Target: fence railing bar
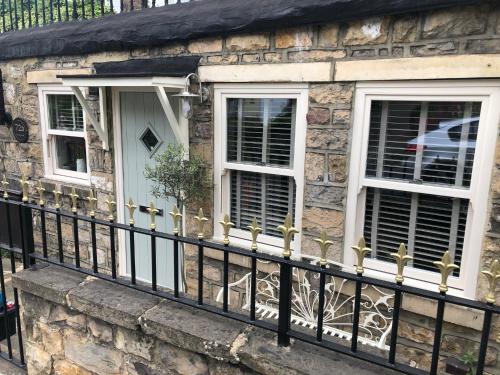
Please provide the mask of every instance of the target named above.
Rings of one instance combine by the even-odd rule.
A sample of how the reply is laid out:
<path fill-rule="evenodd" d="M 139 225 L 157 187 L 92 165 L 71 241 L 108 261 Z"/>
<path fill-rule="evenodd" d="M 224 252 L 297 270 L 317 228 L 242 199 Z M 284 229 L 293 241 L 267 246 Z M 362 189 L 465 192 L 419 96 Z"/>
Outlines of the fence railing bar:
<path fill-rule="evenodd" d="M 21 20 L 23 22 L 21 22 L 23 30 L 25 28 L 25 24 L 24 7 L 24 0 L 20 0 L 20 6 L 21 16 Z"/>
<path fill-rule="evenodd" d="M 12 0 L 10 0 L 8 1 L 9 11 L 9 18 L 10 24 L 9 31 L 13 30 L 14 29 L 13 14 Z"/>
<path fill-rule="evenodd" d="M 483 324 L 481 336 L 480 346 L 478 355 L 476 371 L 475 375 L 482 375 L 484 371 L 485 362 L 488 346 L 488 342 L 491 328 L 492 318 L 492 311 L 486 311 L 483 320 Z M 487 304 L 492 305 L 492 302 Z"/>
<path fill-rule="evenodd" d="M 104 15 L 104 0 L 100 0 L 99 2 L 100 6 L 100 12 L 101 16 Z M 112 3 L 112 0 L 110 0 L 110 3 Z"/>
<path fill-rule="evenodd" d="M 68 21 L 70 20 L 69 9 L 69 5 L 68 0 L 65 0 L 65 20 Z"/>
<path fill-rule="evenodd" d="M 116 279 L 117 275 L 116 254 L 115 250 L 116 246 L 115 241 L 115 230 L 114 226 L 110 226 L 109 232 L 110 234 L 110 241 L 111 261 L 111 265 L 112 279 Z M 114 220 L 110 220 L 111 224 Z"/>
<path fill-rule="evenodd" d="M 320 273 L 319 290 L 318 306 L 317 319 L 317 324 L 316 341 L 322 341 L 323 329 L 324 308 L 325 302 L 325 286 L 326 280 L 325 273 Z M 321 268 L 326 268 L 326 266 L 322 264 Z"/>
<path fill-rule="evenodd" d="M 96 227 L 95 218 L 91 223 L 91 236 L 92 256 L 93 272 L 98 274 L 98 259 L 97 248 L 96 231 Z"/>
<path fill-rule="evenodd" d="M 153 228 L 151 231 L 151 252 L 152 282 L 152 290 L 155 291 L 157 290 L 157 271 L 156 250 L 156 237 L 154 234 L 155 230 Z"/>
<path fill-rule="evenodd" d="M 136 265 L 135 244 L 135 234 L 134 230 L 129 232 L 130 252 L 130 259 L 131 277 L 131 281 L 134 286 L 136 283 Z M 132 227 L 133 229 L 134 225 L 132 222 L 130 225 L 131 229 Z"/>
<path fill-rule="evenodd" d="M 42 245 L 42 249 L 44 257 L 47 257 L 47 253 L 48 251 L 47 246 L 47 242 L 46 223 L 46 218 L 45 211 L 41 211 L 40 215 L 41 221 L 41 229 Z"/>
<path fill-rule="evenodd" d="M 257 259 L 252 257 L 251 262 L 251 281 L 250 287 L 251 285 L 250 306 L 250 320 L 255 322 L 256 318 L 256 304 L 257 282 Z"/>
<path fill-rule="evenodd" d="M 176 239 L 173 244 L 173 255 L 174 277 L 174 295 L 176 298 L 179 297 L 179 241 Z M 178 234 L 175 235 L 178 237 Z"/>
<path fill-rule="evenodd" d="M 84 21 L 86 19 L 85 8 L 85 0 L 81 0 L 81 17 Z"/>
<path fill-rule="evenodd" d="M 27 1 L 28 7 L 27 6 L 28 10 L 28 25 L 31 29 L 32 25 L 32 21 L 31 10 L 32 12 L 31 4 L 31 0 L 29 0 Z"/>
<path fill-rule="evenodd" d="M 53 1 L 55 0 L 49 0 L 49 4 L 50 18 L 50 23 L 53 24 L 54 22 L 54 16 Z"/>
<path fill-rule="evenodd" d="M 286 263 L 280 264 L 280 282 L 278 316 L 278 345 L 283 346 L 288 346 L 290 343 L 290 339 L 288 332 L 291 326 L 291 314 L 292 270 L 292 266 Z M 285 257 L 285 261 L 288 258 L 288 257 Z"/>
<path fill-rule="evenodd" d="M 73 219 L 73 232 L 74 246 L 75 264 L 77 268 L 80 268 L 80 255 L 79 240 L 78 219 L 76 215 L 75 215 Z"/>
<path fill-rule="evenodd" d="M 224 250 L 223 259 L 223 311 L 226 312 L 228 311 L 229 289 L 229 252 L 225 251 Z"/>
<path fill-rule="evenodd" d="M 9 316 L 7 308 L 6 292 L 4 275 L 3 256 L 0 255 L 0 283 L 2 295 L 2 303 L 4 318 L 4 330 L 6 335 L 8 356 L 10 360 L 13 358 L 12 349 L 9 321 Z"/>
<path fill-rule="evenodd" d="M 59 0 L 57 0 L 57 10 L 58 22 L 61 22 L 62 21 L 61 6 L 61 1 Z"/>
<path fill-rule="evenodd" d="M 199 240 L 200 243 L 198 247 L 198 305 L 203 305 L 203 277 L 204 271 L 203 267 L 204 261 L 204 248 L 202 244 L 201 245 L 202 240 Z"/>
<path fill-rule="evenodd" d="M 113 0 L 109 0 L 110 4 L 110 13 L 113 14 L 114 14 L 114 9 Z"/>
<path fill-rule="evenodd" d="M 6 30 L 5 13 L 5 0 L 2 0 L 1 3 L 2 21 L 2 31 L 5 32 Z"/>
<path fill-rule="evenodd" d="M 41 0 L 42 8 L 42 25 L 46 25 L 47 22 L 46 17 L 45 0 Z"/>
<path fill-rule="evenodd" d="M 34 0 L 35 14 L 35 27 L 38 27 L 39 26 L 39 22 L 38 17 L 39 19 L 38 6 L 38 1 L 36 0 Z"/>
<path fill-rule="evenodd" d="M 76 0 L 72 0 L 72 16 L 73 20 L 76 20 L 78 17 L 77 8 L 77 4 Z"/>
<path fill-rule="evenodd" d="M 15 30 L 18 30 L 18 14 L 17 1 L 14 0 L 14 10 L 15 26 Z"/>
<path fill-rule="evenodd" d="M 399 323 L 399 316 L 401 307 L 402 299 L 402 295 L 401 291 L 396 291 L 394 297 L 393 316 L 392 320 L 391 337 L 389 353 L 389 363 L 394 364 L 396 355 L 396 349 L 398 333 Z M 399 281 L 398 284 L 402 284 Z"/>
<path fill-rule="evenodd" d="M 441 340 L 442 330 L 443 326 L 445 305 L 445 300 L 439 300 L 438 303 L 435 324 L 433 349 L 430 370 L 429 375 L 436 375 L 437 373 L 439 360 Z"/>
<path fill-rule="evenodd" d="M 362 278 L 362 274 L 358 274 L 358 278 L 356 281 L 355 293 L 354 306 L 353 321 L 352 328 L 351 349 L 352 353 L 357 351 L 358 339 L 359 326 L 360 310 L 361 296 Z"/>
<path fill-rule="evenodd" d="M 60 213 L 60 209 L 56 209 L 56 222 L 57 240 L 58 246 L 59 262 L 62 263 L 64 262 L 64 256 L 62 238 L 61 217 Z"/>

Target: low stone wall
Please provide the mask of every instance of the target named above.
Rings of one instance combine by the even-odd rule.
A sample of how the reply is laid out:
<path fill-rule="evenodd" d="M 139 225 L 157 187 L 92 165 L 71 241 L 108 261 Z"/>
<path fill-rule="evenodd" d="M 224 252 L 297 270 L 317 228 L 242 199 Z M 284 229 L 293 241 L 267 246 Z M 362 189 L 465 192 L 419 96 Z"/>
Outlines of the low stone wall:
<path fill-rule="evenodd" d="M 136 375 L 165 374 L 241 374 L 331 374 L 334 368 L 336 374 L 395 374 L 394 372 L 301 342 L 293 342 L 289 348 L 277 347 L 275 334 L 225 318 L 108 282 L 53 266 L 38 266 L 14 275 L 13 284 L 21 291 L 22 317 L 25 331 L 26 353 L 29 374 L 107 375 L 116 374 Z"/>

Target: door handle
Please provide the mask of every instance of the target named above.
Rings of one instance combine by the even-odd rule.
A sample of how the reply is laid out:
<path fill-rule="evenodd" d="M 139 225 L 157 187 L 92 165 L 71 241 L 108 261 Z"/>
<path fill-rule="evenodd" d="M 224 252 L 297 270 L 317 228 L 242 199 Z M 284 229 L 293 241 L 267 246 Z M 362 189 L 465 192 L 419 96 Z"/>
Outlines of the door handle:
<path fill-rule="evenodd" d="M 140 205 L 139 206 L 139 210 L 140 212 L 149 214 L 148 209 L 149 208 L 148 206 Z M 157 216 L 162 217 L 163 217 L 164 213 L 164 210 L 162 209 L 158 209 L 157 207 L 158 211 Z"/>

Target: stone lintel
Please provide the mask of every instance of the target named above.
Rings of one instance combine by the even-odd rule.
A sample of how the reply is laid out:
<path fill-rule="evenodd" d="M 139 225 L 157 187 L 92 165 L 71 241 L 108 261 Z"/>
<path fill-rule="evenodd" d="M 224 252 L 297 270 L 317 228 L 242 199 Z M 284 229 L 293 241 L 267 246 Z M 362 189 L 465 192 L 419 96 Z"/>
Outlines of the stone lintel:
<path fill-rule="evenodd" d="M 313 373 L 318 375 L 343 374 L 367 375 L 376 373 L 380 375 L 396 375 L 394 371 L 386 369 L 331 351 L 302 342 L 292 340 L 291 346 L 286 348 L 277 346 L 276 334 L 175 302 L 163 300 L 145 293 L 71 271 L 55 266 L 48 266 L 34 270 L 24 270 L 13 275 L 13 284 L 26 296 L 35 295 L 39 298 L 67 306 L 92 318 L 96 318 L 125 328 L 137 330 L 177 347 L 225 362 L 240 364 L 255 373 L 280 375 L 289 374 L 304 375 Z M 119 363 L 121 359 L 116 357 L 115 352 L 108 350 L 102 354 L 101 346 L 87 342 L 84 336 L 75 336 L 66 342 L 66 355 L 86 366 L 96 358 L 105 356 L 104 362 L 96 364 L 92 370 L 107 374 L 106 363 Z M 83 346 L 87 348 L 87 354 L 91 352 L 96 356 L 85 358 L 75 349 Z M 31 299 L 23 299 L 29 304 Z"/>
<path fill-rule="evenodd" d="M 88 74 L 92 74 L 92 68 L 79 68 L 77 69 L 52 69 L 40 70 L 28 71 L 26 74 L 26 80 L 28 84 L 43 84 L 62 83 L 61 79 L 56 77 L 59 75 L 65 75 Z"/>
<path fill-rule="evenodd" d="M 447 79 L 496 78 L 500 77 L 500 56 L 492 54 L 479 55 L 442 56 L 426 57 L 417 57 L 393 59 L 368 60 L 350 61 L 342 61 L 336 62 L 334 78 L 335 81 L 367 81 L 408 80 L 439 79 Z"/>

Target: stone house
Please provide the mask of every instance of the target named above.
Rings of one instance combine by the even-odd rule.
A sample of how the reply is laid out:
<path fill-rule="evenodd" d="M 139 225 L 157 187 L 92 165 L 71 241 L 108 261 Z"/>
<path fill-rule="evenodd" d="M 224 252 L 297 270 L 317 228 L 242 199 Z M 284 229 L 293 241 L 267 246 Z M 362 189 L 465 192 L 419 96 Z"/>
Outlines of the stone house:
<path fill-rule="evenodd" d="M 207 0 L 0 34 L 0 61 L 5 108 L 14 118 L 25 120 L 29 136 L 21 141 L 14 138 L 14 127 L 0 126 L 0 170 L 15 188 L 22 173 L 30 179 L 31 196 L 36 198 L 39 180 L 48 192 L 59 189 L 63 194 L 63 208 L 69 211 L 72 187 L 79 196 L 77 208 L 84 215 L 88 210 L 87 196 L 92 188 L 97 200 L 96 217 L 108 218 L 107 200 L 116 202 L 116 221 L 127 224 L 129 217 L 126 205 L 130 196 L 138 206 L 135 226 L 149 228 L 148 207 L 151 200 L 159 210 L 157 230 L 172 233 L 173 225 L 168 214 L 176 202 L 154 199 L 150 182 L 143 178 L 144 168 L 171 143 L 181 143 L 208 163 L 211 188 L 201 205 L 208 220 L 205 236 L 218 243 L 224 238 L 220 222 L 227 213 L 235 225 L 229 237 L 232 244 L 249 250 L 252 240 L 248 227 L 255 216 L 263 230 L 258 242 L 259 251 L 280 256 L 284 242 L 277 228 L 289 213 L 298 232 L 292 242 L 293 258 L 316 262 L 321 254 L 315 240 L 324 230 L 332 242 L 328 255 L 331 265 L 351 267 L 357 261 L 351 248 L 363 235 L 372 251 L 365 263 L 365 274 L 392 282 L 398 269 L 390 256 L 404 242 L 413 258 L 405 271 L 405 284 L 437 292 L 441 277 L 433 262 L 440 260 L 447 249 L 460 269 L 449 277 L 450 295 L 483 301 L 488 284 L 479 271 L 487 269 L 500 252 L 500 140 L 498 135 L 500 90 L 500 6 L 497 1 L 457 0 L 367 2 L 358 0 L 271 1 L 251 2 Z M 435 304 L 408 297 L 401 317 L 399 354 L 408 365 L 428 370 L 432 356 Z M 461 358 L 470 351 L 477 354 L 483 325 L 479 311 L 447 306 L 441 349 L 443 370 L 447 357 Z M 91 268 L 95 256 L 100 270 L 110 271 L 116 261 L 119 276 L 130 277 L 130 239 L 118 232 L 115 247 L 110 246 L 109 229 L 98 226 L 96 233 L 97 250 L 92 249 L 90 224 L 81 223 L 78 246 L 82 264 Z M 87 368 L 66 351 L 58 363 L 47 349 L 51 334 L 28 334 L 28 364 L 35 373 L 58 373 L 56 367 Z M 128 353 L 134 335 L 133 325 L 108 330 L 105 316 L 84 311 L 89 332 L 121 353 Z M 204 296 L 215 303 L 222 286 L 223 265 L 221 252 L 205 251 Z M 197 248 L 187 246 L 183 255 L 184 289 L 195 296 L 199 284 Z M 485 371 L 499 375 L 500 320 L 494 320 Z M 145 236 L 137 236 L 135 247 L 149 250 L 137 257 L 137 279 L 152 281 L 150 245 Z M 158 283 L 171 289 L 174 278 L 170 252 L 157 253 Z M 61 225 L 64 260 L 75 261 L 75 245 L 71 219 L 64 219 Z M 230 282 L 238 282 L 249 270 L 247 258 L 231 256 Z M 187 104 L 177 96 L 191 73 L 198 75 L 189 89 L 198 92 L 197 83 L 204 94 Z M 198 206 L 189 206 L 184 214 L 188 235 L 196 235 Z M 48 252 L 57 255 L 58 235 L 54 221 L 47 221 Z M 238 284 L 231 291 L 231 307 L 242 307 L 249 291 Z M 70 314 L 62 301 L 41 302 L 39 294 L 32 304 L 55 304 L 61 315 Z M 34 216 L 36 249 L 42 241 L 39 216 Z M 59 338 L 66 343 L 86 339 L 76 334 Z M 46 321 L 41 329 L 50 332 L 58 326 Z M 39 312 L 26 313 L 35 323 L 41 319 Z M 103 374 L 110 369 L 97 367 L 86 370 Z M 46 204 L 55 204 L 51 194 Z M 170 248 L 166 240 L 158 245 Z"/>

